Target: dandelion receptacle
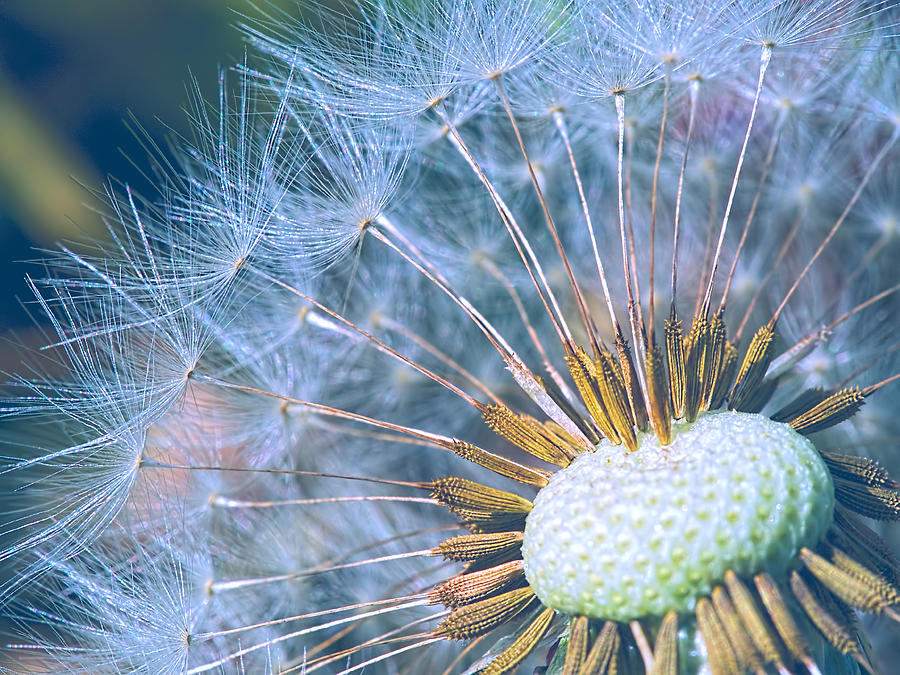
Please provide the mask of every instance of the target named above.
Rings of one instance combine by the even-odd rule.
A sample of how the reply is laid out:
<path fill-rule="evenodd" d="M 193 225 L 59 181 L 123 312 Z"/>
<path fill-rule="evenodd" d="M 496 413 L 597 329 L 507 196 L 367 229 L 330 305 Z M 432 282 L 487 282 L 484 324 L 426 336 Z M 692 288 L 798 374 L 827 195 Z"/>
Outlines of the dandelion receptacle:
<path fill-rule="evenodd" d="M 17 633 L 3 651 L 17 672 L 135 673 L 684 674 L 892 673 L 900 611 L 900 573 L 890 524 L 900 519 L 900 488 L 889 472 L 898 467 L 897 358 L 900 90 L 897 0 L 624 0 L 362 0 L 339 8 L 304 2 L 297 14 L 266 5 L 239 19 L 249 53 L 221 77 L 218 102 L 193 95 L 188 109 L 196 135 L 148 150 L 154 195 L 111 184 L 102 208 L 110 233 L 87 254 L 61 246 L 30 285 L 56 333 L 44 351 L 67 374 L 52 377 L 35 367 L 16 378 L 7 413 L 35 419 L 35 436 L 9 440 L 3 470 L 17 506 L 3 518 L 3 606 Z"/>

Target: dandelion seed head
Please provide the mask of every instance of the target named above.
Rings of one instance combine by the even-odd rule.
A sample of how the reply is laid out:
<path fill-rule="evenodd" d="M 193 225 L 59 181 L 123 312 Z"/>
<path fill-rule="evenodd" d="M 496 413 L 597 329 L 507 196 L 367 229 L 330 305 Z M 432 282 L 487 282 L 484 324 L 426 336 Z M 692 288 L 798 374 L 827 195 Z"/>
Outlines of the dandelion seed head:
<path fill-rule="evenodd" d="M 314 22 L 302 23 L 283 15 L 272 17 L 261 25 L 250 22 L 245 28 L 252 44 L 278 61 L 286 69 L 296 68 L 309 82 L 309 86 L 296 85 L 302 94 L 308 93 L 343 111 L 362 118 L 383 120 L 399 117 L 414 117 L 437 106 L 462 86 L 459 39 L 454 27 L 454 6 L 441 0 L 428 0 L 426 11 L 418 12 L 395 0 L 358 3 L 359 14 L 322 9 Z M 282 87 L 286 77 L 260 71 L 256 75 L 264 81 L 273 81 Z"/>
<path fill-rule="evenodd" d="M 897 357 L 896 180 L 898 132 L 891 3 L 823 0 L 558 2 L 498 0 L 365 0 L 339 9 L 304 4 L 300 20 L 271 6 L 241 20 L 250 51 L 210 106 L 194 95 L 188 110 L 196 134 L 150 156 L 156 194 L 110 184 L 107 197 L 108 243 L 51 256 L 33 290 L 55 333 L 45 352 L 67 375 L 21 375 L 3 413 L 53 424 L 13 446 L 2 472 L 16 482 L 1 558 L 16 570 L 9 602 L 26 637 L 16 650 L 43 654 L 73 672 L 485 672 L 659 672 L 826 671 L 836 662 L 872 667 L 846 607 L 897 622 L 899 567 L 878 523 L 900 520 L 895 467 Z"/>
<path fill-rule="evenodd" d="M 264 238 L 287 190 L 302 165 L 300 158 L 305 157 L 299 142 L 286 137 L 287 102 L 284 96 L 276 103 L 277 111 L 268 129 L 259 132 L 260 117 L 254 110 L 246 82 L 236 102 L 230 101 L 224 74 L 220 78 L 219 111 L 211 113 L 195 85 L 191 115 L 196 134 L 196 145 L 187 143 L 183 153 L 187 166 L 183 169 L 186 179 L 175 178 L 165 197 L 166 221 L 181 224 L 176 230 L 162 230 L 157 236 L 171 236 L 172 248 L 190 250 L 198 267 L 208 268 L 208 272 L 197 269 L 195 274 L 204 276 L 209 284 L 221 284 L 238 274 Z M 187 241 L 172 237 L 176 232 Z"/>
<path fill-rule="evenodd" d="M 738 12 L 734 8 L 730 9 L 740 27 L 737 34 L 765 47 L 794 49 L 812 46 L 819 46 L 829 49 L 850 47 L 854 41 L 867 35 L 873 28 L 871 20 L 890 7 L 890 2 L 856 2 L 846 3 L 833 0 L 817 0 L 812 3 L 761 0 Z"/>
<path fill-rule="evenodd" d="M 647 54 L 616 40 L 618 36 L 610 32 L 604 25 L 604 17 L 582 17 L 579 27 L 578 42 L 579 48 L 562 66 L 563 71 L 571 73 L 570 77 L 576 84 L 576 93 L 590 100 L 607 98 L 638 90 L 661 77 L 658 62 Z"/>
<path fill-rule="evenodd" d="M 16 619 L 32 633 L 34 639 L 47 648 L 45 652 L 53 666 L 64 671 L 87 669 L 99 673 L 111 673 L 126 670 L 147 674 L 186 668 L 193 646 L 190 639 L 197 621 L 202 619 L 202 607 L 193 603 L 188 586 L 190 563 L 179 560 L 171 554 L 149 551 L 133 540 L 132 557 L 125 563 L 116 560 L 114 547 L 99 547 L 78 561 L 54 563 L 49 574 L 43 576 L 32 590 L 34 603 L 16 607 Z M 51 637 L 58 637 L 62 642 L 54 643 Z"/>
<path fill-rule="evenodd" d="M 285 197 L 277 227 L 270 228 L 269 238 L 278 250 L 304 256 L 316 267 L 326 267 L 345 256 L 364 238 L 367 228 L 381 216 L 398 196 L 400 181 L 409 156 L 409 139 L 402 129 L 388 126 L 356 128 L 346 120 L 325 114 L 308 130 L 316 151 L 296 180 L 303 188 Z"/>
<path fill-rule="evenodd" d="M 520 67 L 541 56 L 565 28 L 573 8 L 573 2 L 563 2 L 558 4 L 529 0 L 518 2 L 507 0 L 469 0 L 454 7 L 455 29 L 460 34 L 459 49 L 463 73 L 476 80 L 501 78 L 508 75 Z"/>

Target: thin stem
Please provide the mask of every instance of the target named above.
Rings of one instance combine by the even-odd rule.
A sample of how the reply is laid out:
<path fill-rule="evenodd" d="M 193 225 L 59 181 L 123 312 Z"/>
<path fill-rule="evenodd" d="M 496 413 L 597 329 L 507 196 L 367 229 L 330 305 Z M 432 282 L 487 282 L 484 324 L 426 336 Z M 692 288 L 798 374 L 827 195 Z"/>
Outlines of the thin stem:
<path fill-rule="evenodd" d="M 667 64 L 664 81 L 662 109 L 659 134 L 653 174 L 651 193 L 651 213 L 649 259 L 648 323 L 650 327 L 650 342 L 653 344 L 655 303 L 655 291 L 654 287 L 655 275 L 655 252 L 656 220 L 658 193 L 658 184 L 663 146 L 667 122 L 669 98 L 671 82 L 671 64 Z"/>
<path fill-rule="evenodd" d="M 400 334 L 442 362 L 468 381 L 488 398 L 496 403 L 501 403 L 499 397 L 490 390 L 482 381 L 456 361 L 425 338 L 394 320 L 386 317 L 381 317 L 378 322 L 390 331 Z"/>
<path fill-rule="evenodd" d="M 309 422 L 318 429 L 357 437 L 424 447 L 433 447 L 432 443 L 420 439 L 403 436 L 396 434 L 376 432 L 368 430 L 352 428 L 348 426 L 330 423 L 320 419 L 315 418 Z"/>
<path fill-rule="evenodd" d="M 217 582 L 210 583 L 210 592 L 215 593 L 226 591 L 242 589 L 263 584 L 290 581 L 326 573 L 386 562 L 392 562 L 398 560 L 416 557 L 425 557 L 434 555 L 434 549 L 424 549 L 422 550 L 382 556 L 354 562 L 321 567 L 292 573 Z"/>
<path fill-rule="evenodd" d="M 458 664 L 472 651 L 476 648 L 481 641 L 487 637 L 487 635 L 482 635 L 470 642 L 448 665 L 442 672 L 441 675 L 450 675 Z"/>
<path fill-rule="evenodd" d="M 575 180 L 588 232 L 591 242 L 595 263 L 597 268 L 602 290 L 610 318 L 611 326 L 618 325 L 604 267 L 599 254 L 599 250 L 595 233 L 581 178 L 574 155 L 563 112 L 558 110 L 553 112 L 553 118 L 560 135 L 565 145 L 573 175 Z"/>
<path fill-rule="evenodd" d="M 401 603 L 412 600 L 419 600 L 428 597 L 428 593 L 420 593 L 414 595 L 352 604 L 305 614 L 290 616 L 235 628 L 198 634 L 193 636 L 194 641 L 202 641 L 266 627 L 323 616 L 377 606 Z"/>
<path fill-rule="evenodd" d="M 880 360 L 899 350 L 900 350 L 900 341 L 899 341 L 874 358 L 863 364 L 856 369 L 836 385 L 835 389 L 840 389 L 846 387 L 851 382 L 870 369 L 876 363 Z"/>
<path fill-rule="evenodd" d="M 540 186 L 535 173 L 533 165 L 528 155 L 517 123 L 499 77 L 493 79 L 493 81 L 516 138 L 521 154 L 525 160 L 534 189 L 540 203 L 547 226 L 558 252 L 574 294 L 586 333 L 595 351 L 600 351 L 596 339 L 596 330 L 592 322 L 582 293 L 572 270 Z"/>
<path fill-rule="evenodd" d="M 572 341 L 572 336 L 544 272 L 528 241 L 510 210 L 484 172 L 448 116 L 442 110 L 442 117 L 450 132 L 448 137 L 486 188 L 517 251 L 526 268 L 552 322 L 562 345 Z"/>
<path fill-rule="evenodd" d="M 411 635 L 400 635 L 412 627 L 424 623 L 431 622 L 449 613 L 449 609 L 429 616 L 417 619 L 350 647 L 303 662 L 287 670 L 279 671 L 279 675 L 285 675 L 300 669 L 303 675 L 313 672 L 324 666 L 339 660 L 349 661 L 348 657 L 365 649 L 377 646 L 381 646 L 414 640 L 433 635 L 432 633 L 419 633 Z M 346 630 L 355 628 L 355 626 L 348 626 Z"/>
<path fill-rule="evenodd" d="M 527 270 L 561 343 L 565 347 L 572 343 L 572 336 L 543 270 L 527 239 L 510 211 L 486 176 L 445 111 L 437 109 L 450 132 L 448 138 L 480 180 L 487 190 L 521 259 Z M 572 420 L 550 396 L 542 385 L 521 361 L 510 358 L 506 360 L 509 370 L 521 388 L 546 414 L 586 447 L 590 447 L 591 443 Z M 553 311 L 548 303 L 548 299 L 553 306 Z"/>
<path fill-rule="evenodd" d="M 351 420 L 412 436 L 416 438 L 430 442 L 439 447 L 447 449 L 453 446 L 453 439 L 445 436 L 395 424 L 325 405 L 302 400 L 246 385 L 242 385 L 221 380 L 208 376 L 198 374 L 194 377 L 202 379 L 218 386 L 277 399 L 289 403 L 306 407 L 320 414 Z"/>
<path fill-rule="evenodd" d="M 680 169 L 676 195 L 674 219 L 671 273 L 671 302 L 673 306 L 676 301 L 677 281 L 677 256 L 680 228 L 680 217 L 685 174 L 695 121 L 700 80 L 694 78 L 689 85 L 689 118 L 684 150 Z"/>
<path fill-rule="evenodd" d="M 810 260 L 801 272 L 774 313 L 772 321 L 777 320 L 786 305 L 804 277 L 837 232 L 843 223 L 877 168 L 900 136 L 900 125 L 895 125 L 892 133 L 871 163 L 847 205 L 823 241 L 817 249 Z"/>
<path fill-rule="evenodd" d="M 478 401 L 445 379 L 414 361 L 404 356 L 336 312 L 290 285 L 271 276 L 264 272 L 257 270 L 257 273 L 273 283 L 302 298 L 329 316 L 338 321 L 374 344 L 378 350 L 397 359 L 446 388 L 474 407 L 478 407 Z"/>
<path fill-rule="evenodd" d="M 700 276 L 697 288 L 694 317 L 700 316 L 703 299 L 703 293 L 710 275 L 714 248 L 717 214 L 717 206 L 719 191 L 719 182 L 715 171 L 707 171 L 706 176 L 709 188 L 708 203 L 708 220 L 706 230 L 706 238 Z"/>
<path fill-rule="evenodd" d="M 846 279 L 844 284 L 848 285 L 857 278 L 884 249 L 893 240 L 895 236 L 893 232 L 885 232 L 870 246 L 866 253 L 860 260 L 856 267 Z"/>
<path fill-rule="evenodd" d="M 628 305 L 628 311 L 633 342 L 639 350 L 638 308 L 636 306 L 629 261 L 628 242 L 626 231 L 624 197 L 623 157 L 625 140 L 625 96 L 621 93 L 617 93 L 614 98 L 617 115 L 618 129 L 617 184 L 617 195 L 620 237 L 622 252 L 622 258 Z M 649 406 L 642 360 L 638 358 L 635 367 L 646 408 L 649 410 Z"/>
<path fill-rule="evenodd" d="M 444 639 L 439 637 L 426 639 L 412 645 L 407 646 L 370 659 L 354 666 L 341 671 L 336 675 L 347 675 L 350 673 L 358 671 L 370 665 L 387 659 L 397 655 L 411 650 L 420 648 L 443 640 Z M 426 633 L 421 636 L 430 635 L 430 633 Z M 412 636 L 410 639 L 414 637 L 422 637 L 420 636 Z"/>
<path fill-rule="evenodd" d="M 224 664 L 244 656 L 260 649 L 264 649 L 278 643 L 330 628 L 350 622 L 411 608 L 428 605 L 430 601 L 425 599 L 408 602 L 394 607 L 381 609 L 354 616 L 336 620 L 301 630 L 291 632 L 239 650 L 224 656 L 219 659 L 196 667 L 186 671 L 185 675 L 195 675 L 213 670 Z"/>
<path fill-rule="evenodd" d="M 768 270 L 763 278 L 758 284 L 753 296 L 747 307 L 740 323 L 734 337 L 735 343 L 739 340 L 748 321 L 762 293 L 786 256 L 789 249 L 799 231 L 806 213 L 806 204 L 804 204 L 795 217 L 792 223 L 787 236 L 784 241 L 774 262 L 768 268 Z"/>
<path fill-rule="evenodd" d="M 707 317 L 710 302 L 713 284 L 730 215 L 744 159 L 757 110 L 762 87 L 765 75 L 772 56 L 772 46 L 764 45 L 761 53 L 758 82 L 747 128 L 732 182 L 731 188 L 720 230 L 706 291 L 704 297 L 702 309 L 702 315 Z"/>
<path fill-rule="evenodd" d="M 814 348 L 826 341 L 836 327 L 869 306 L 894 293 L 900 291 L 900 283 L 871 297 L 839 316 L 830 323 L 811 332 L 799 340 L 791 347 L 774 360 L 767 371 L 767 377 L 775 377 L 779 376 L 795 365 L 812 352 Z"/>
<path fill-rule="evenodd" d="M 544 368 L 556 385 L 568 400 L 572 399 L 570 389 L 550 360 L 545 348 L 541 342 L 537 333 L 528 316 L 527 311 L 515 286 L 493 261 L 485 257 L 478 262 L 502 285 L 512 301 L 523 324 L 541 358 Z"/>
<path fill-rule="evenodd" d="M 375 502 L 399 502 L 440 505 L 438 501 L 432 498 L 393 496 L 370 495 L 282 500 L 260 501 L 235 499 L 219 495 L 217 495 L 210 500 L 210 505 L 221 508 L 269 508 L 285 506 L 299 506 L 342 503 Z"/>
<path fill-rule="evenodd" d="M 464 298 L 454 296 L 448 288 L 444 290 L 468 312 L 470 316 L 480 319 L 479 325 L 501 342 L 506 353 L 500 350 L 508 369 L 517 383 L 531 400 L 551 418 L 577 439 L 581 440 L 587 446 L 591 445 L 569 416 L 551 398 L 543 386 L 514 350 L 506 344 L 502 337 Z M 411 259 L 383 234 L 377 229 L 372 229 L 372 235 L 397 252 L 433 282 L 441 286 L 423 267 Z"/>
<path fill-rule="evenodd" d="M 376 223 L 377 227 L 371 229 L 373 236 L 397 253 L 452 299 L 468 315 L 500 353 L 505 360 L 511 356 L 515 356 L 514 351 L 502 336 L 493 326 L 464 296 L 457 292 L 453 286 L 410 240 L 405 237 L 395 225 L 383 215 L 378 217 Z M 383 233 L 383 229 L 407 248 L 416 260 L 414 260 Z"/>
<path fill-rule="evenodd" d="M 154 468 L 195 471 L 215 471 L 245 473 L 255 473 L 341 479 L 421 489 L 426 489 L 430 486 L 426 483 L 395 480 L 353 475 L 324 473 L 312 471 L 247 467 L 231 467 L 211 465 L 182 465 L 144 458 L 140 463 L 141 468 Z"/>
<path fill-rule="evenodd" d="M 757 187 L 739 242 L 738 246 L 732 261 L 718 308 L 719 313 L 724 310 L 732 281 L 735 273 L 739 258 L 744 246 L 759 203 L 768 173 L 774 158 L 777 145 L 787 117 L 786 109 L 782 109 L 776 122 L 765 157 Z"/>
<path fill-rule="evenodd" d="M 884 379 L 877 383 L 864 388 L 861 392 L 864 396 L 868 396 L 884 386 L 899 379 L 900 379 L 900 372 L 894 375 Z"/>
<path fill-rule="evenodd" d="M 629 261 L 634 291 L 634 301 L 637 317 L 638 335 L 641 339 L 634 345 L 639 359 L 643 364 L 645 357 L 644 342 L 646 337 L 641 306 L 640 288 L 633 223 L 632 192 L 632 177 L 634 138 L 634 128 L 626 126 L 625 143 L 625 198 Z"/>

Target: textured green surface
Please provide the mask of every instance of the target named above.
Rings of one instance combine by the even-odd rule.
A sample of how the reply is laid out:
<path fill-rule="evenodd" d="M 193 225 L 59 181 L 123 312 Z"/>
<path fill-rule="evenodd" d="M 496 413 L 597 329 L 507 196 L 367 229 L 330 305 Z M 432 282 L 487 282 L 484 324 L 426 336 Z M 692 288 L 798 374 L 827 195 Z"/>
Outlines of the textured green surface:
<path fill-rule="evenodd" d="M 586 453 L 552 477 L 550 484 L 539 492 L 526 524 L 523 548 L 527 580 L 542 601 L 556 610 L 618 620 L 692 610 L 698 598 L 708 594 L 729 568 L 744 576 L 763 570 L 778 574 L 788 567 L 800 547 L 818 543 L 832 520 L 833 488 L 829 473 L 811 442 L 787 426 L 756 414 L 719 412 L 704 415 L 692 424 L 676 424 L 674 442 L 663 448 L 652 435 L 645 435 L 635 453 L 601 441 L 595 453 Z"/>

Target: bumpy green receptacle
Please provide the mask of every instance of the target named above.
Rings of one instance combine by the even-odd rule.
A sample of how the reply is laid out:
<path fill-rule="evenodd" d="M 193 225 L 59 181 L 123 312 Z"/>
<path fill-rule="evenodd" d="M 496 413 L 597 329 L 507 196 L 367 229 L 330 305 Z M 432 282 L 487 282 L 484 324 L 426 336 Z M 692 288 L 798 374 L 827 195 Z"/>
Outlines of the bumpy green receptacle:
<path fill-rule="evenodd" d="M 764 570 L 778 575 L 790 565 L 800 547 L 816 545 L 832 522 L 834 492 L 829 472 L 811 442 L 787 426 L 757 414 L 719 412 L 703 415 L 693 424 L 675 424 L 673 443 L 662 447 L 653 435 L 644 435 L 636 452 L 601 441 L 595 452 L 582 454 L 568 467 L 556 473 L 537 496 L 527 520 L 522 548 L 528 582 L 545 605 L 564 612 L 620 621 L 693 610 L 697 599 L 707 595 L 729 569 L 746 576 Z"/>

